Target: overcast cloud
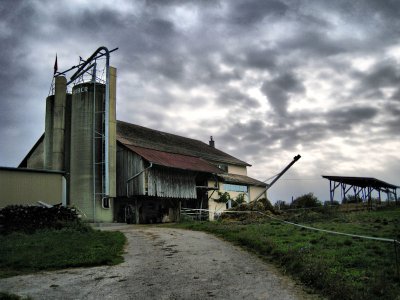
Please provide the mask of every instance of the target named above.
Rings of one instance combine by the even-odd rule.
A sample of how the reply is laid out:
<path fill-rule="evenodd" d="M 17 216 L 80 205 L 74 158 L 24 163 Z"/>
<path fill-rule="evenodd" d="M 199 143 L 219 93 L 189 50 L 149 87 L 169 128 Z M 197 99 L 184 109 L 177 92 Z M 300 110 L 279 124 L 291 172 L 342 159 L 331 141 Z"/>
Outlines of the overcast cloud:
<path fill-rule="evenodd" d="M 271 200 L 286 200 L 312 191 L 322 200 L 329 199 L 329 184 L 320 175 L 371 176 L 400 186 L 399 134 L 400 124 L 400 22 L 398 17 L 400 2 L 387 0 L 331 1 L 258 0 L 244 1 L 112 1 L 55 1 L 10 1 L 0 2 L 0 166 L 17 166 L 44 131 L 45 100 L 50 86 L 55 56 L 57 52 L 59 69 L 64 70 L 78 63 L 79 56 L 86 58 L 100 46 L 120 49 L 112 54 L 111 63 L 118 68 L 117 119 L 206 141 L 213 135 L 217 147 L 253 165 L 248 172 L 250 176 L 263 180 L 277 173 L 299 153 L 303 156 L 269 192 Z"/>

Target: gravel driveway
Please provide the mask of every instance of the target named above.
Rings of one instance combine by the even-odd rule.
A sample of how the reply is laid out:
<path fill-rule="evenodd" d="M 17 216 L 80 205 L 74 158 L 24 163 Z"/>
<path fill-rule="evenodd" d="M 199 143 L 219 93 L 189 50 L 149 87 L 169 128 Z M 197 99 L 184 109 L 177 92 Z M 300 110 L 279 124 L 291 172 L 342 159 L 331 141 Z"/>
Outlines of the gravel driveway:
<path fill-rule="evenodd" d="M 291 280 L 281 274 L 272 266 L 239 248 L 206 233 L 184 230 L 133 225 L 127 225 L 118 227 L 110 227 L 106 230 L 118 230 L 124 232 L 128 239 L 128 243 L 124 257 L 126 262 L 116 266 L 107 266 L 88 268 L 78 268 L 0 279 L 0 291 L 5 291 L 23 296 L 29 296 L 35 299 L 213 299 L 309 299 L 315 297 L 306 293 Z"/>

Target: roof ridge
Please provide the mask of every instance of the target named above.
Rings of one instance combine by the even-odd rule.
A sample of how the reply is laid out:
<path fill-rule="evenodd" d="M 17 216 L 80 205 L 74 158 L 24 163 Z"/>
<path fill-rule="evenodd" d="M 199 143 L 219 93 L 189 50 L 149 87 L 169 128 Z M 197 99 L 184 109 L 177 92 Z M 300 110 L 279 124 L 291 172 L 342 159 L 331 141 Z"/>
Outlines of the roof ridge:
<path fill-rule="evenodd" d="M 121 129 L 119 133 L 117 132 L 117 136 L 128 141 L 132 141 L 134 145 L 136 145 L 149 149 L 156 149 L 171 153 L 177 153 L 196 157 L 200 157 L 206 160 L 211 160 L 216 162 L 229 163 L 235 165 L 241 165 L 252 166 L 246 162 L 231 155 L 200 140 L 186 137 L 179 135 L 170 133 L 123 121 L 117 120 L 117 128 Z M 133 132 L 136 131 L 140 134 L 129 134 L 129 128 L 132 128 Z M 174 140 L 175 139 L 177 144 L 171 144 L 170 140 Z M 156 136 L 152 139 L 147 136 L 152 134 Z M 155 139 L 158 134 L 160 139 Z M 120 143 L 124 143 L 121 139 Z"/>
<path fill-rule="evenodd" d="M 143 128 L 149 130 L 150 130 L 164 134 L 175 136 L 177 137 L 186 139 L 191 140 L 198 142 L 200 142 L 204 144 L 205 145 L 209 146 L 208 144 L 202 141 L 197 139 L 191 138 L 176 134 L 151 128 L 136 124 L 130 123 L 125 121 L 117 120 L 117 122 L 124 123 L 127 125 L 131 125 Z"/>

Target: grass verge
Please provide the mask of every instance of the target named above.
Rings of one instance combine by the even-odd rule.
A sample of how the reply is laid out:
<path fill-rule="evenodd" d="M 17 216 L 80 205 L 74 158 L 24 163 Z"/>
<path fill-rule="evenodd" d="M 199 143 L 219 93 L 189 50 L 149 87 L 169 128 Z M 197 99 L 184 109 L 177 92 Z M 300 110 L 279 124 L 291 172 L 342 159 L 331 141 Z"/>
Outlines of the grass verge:
<path fill-rule="evenodd" d="M 32 300 L 32 298 L 28 297 L 21 297 L 17 295 L 3 292 L 0 292 L 0 300 Z"/>
<path fill-rule="evenodd" d="M 209 232 L 248 249 L 280 266 L 284 271 L 289 273 L 306 285 L 313 288 L 331 299 L 400 299 L 400 279 L 397 274 L 395 253 L 393 244 L 384 242 L 334 235 L 308 230 L 265 218 L 254 223 L 245 220 L 241 222 L 224 221 L 220 222 L 193 222 L 177 224 L 176 227 Z M 400 239 L 400 209 L 396 209 L 372 212 L 344 213 L 314 212 L 304 212 L 284 216 L 287 220 L 299 222 L 318 228 L 355 234 Z"/>
<path fill-rule="evenodd" d="M 47 270 L 53 270 L 62 268 L 118 264 L 123 261 L 122 255 L 123 249 L 126 239 L 124 235 L 120 232 L 97 231 L 85 225 L 81 225 L 64 228 L 60 230 L 41 230 L 31 234 L 20 233 L 16 232 L 6 235 L 0 235 L 0 278 L 1 278 Z"/>

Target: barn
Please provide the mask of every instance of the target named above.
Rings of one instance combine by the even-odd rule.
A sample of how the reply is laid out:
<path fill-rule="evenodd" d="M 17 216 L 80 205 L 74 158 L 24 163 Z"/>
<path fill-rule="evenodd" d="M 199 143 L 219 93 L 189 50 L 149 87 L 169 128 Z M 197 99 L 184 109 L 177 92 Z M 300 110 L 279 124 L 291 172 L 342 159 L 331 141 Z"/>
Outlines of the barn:
<path fill-rule="evenodd" d="M 249 164 L 216 148 L 212 136 L 208 143 L 117 120 L 116 111 L 117 70 L 109 65 L 109 52 L 107 48 L 101 46 L 92 56 L 78 66 L 78 70 L 67 80 L 65 72 L 56 73 L 53 93 L 46 98 L 45 132 L 39 139 L 19 165 L 19 169 L 32 170 L 31 175 L 53 172 L 64 177 L 65 185 L 64 205 L 75 207 L 88 222 L 107 222 L 120 221 L 132 223 L 145 223 L 170 222 L 179 220 L 182 207 L 207 211 L 209 220 L 227 208 L 227 204 L 218 201 L 222 193 L 229 193 L 232 199 L 240 195 L 247 201 L 251 201 L 265 190 L 266 184 L 246 175 Z M 98 80 L 98 60 L 104 56 L 108 57 L 105 66 L 106 80 Z M 86 80 L 84 75 L 91 70 L 93 75 Z"/>

